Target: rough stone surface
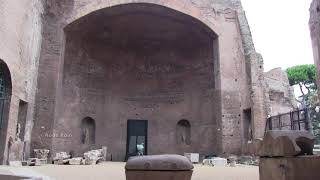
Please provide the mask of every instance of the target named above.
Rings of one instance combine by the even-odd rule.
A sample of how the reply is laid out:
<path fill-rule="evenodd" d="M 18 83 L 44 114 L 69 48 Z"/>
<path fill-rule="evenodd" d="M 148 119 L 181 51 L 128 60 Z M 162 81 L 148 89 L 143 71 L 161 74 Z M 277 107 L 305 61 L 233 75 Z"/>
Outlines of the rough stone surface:
<path fill-rule="evenodd" d="M 34 149 L 35 158 L 42 159 L 48 159 L 49 154 L 50 150 L 44 149 Z"/>
<path fill-rule="evenodd" d="M 156 180 L 173 180 L 171 179 L 178 180 L 191 180 L 192 174 L 194 172 L 190 171 L 146 171 L 148 172 L 142 171 L 126 171 L 126 174 L 127 180 L 151 180 L 149 179 Z"/>
<path fill-rule="evenodd" d="M 320 157 L 318 156 L 298 156 L 300 157 L 282 158 L 260 158 L 259 171 L 260 180 L 306 180 L 308 179 L 313 180 L 320 179 L 320 174 L 319 170 L 320 164 Z"/>
<path fill-rule="evenodd" d="M 296 108 L 297 108 L 297 104 L 295 100 L 294 91 L 292 87 L 290 86 L 288 78 L 286 72 L 284 71 L 280 68 L 276 68 L 264 73 L 267 90 L 269 96 L 270 102 L 270 114 L 268 115 L 274 116 L 292 111 Z"/>
<path fill-rule="evenodd" d="M 73 158 L 69 160 L 69 164 L 72 165 L 82 165 L 83 159 L 82 157 L 76 157 L 78 158 Z"/>
<path fill-rule="evenodd" d="M 26 0 L 16 1 L 6 0 L 2 0 L 0 4 L 0 40 L 0 62 L 4 62 L 9 67 L 12 84 L 12 94 L 9 100 L 10 104 L 8 112 L 8 118 L 4 119 L 2 129 L 0 133 L 0 162 L 6 164 L 8 159 L 8 155 L 12 152 L 8 152 L 8 143 L 10 138 L 16 140 L 16 133 L 19 110 L 19 104 L 22 100 L 27 103 L 27 110 L 28 112 L 25 119 L 26 125 L 24 128 L 24 136 L 22 141 L 26 141 L 26 147 L 27 155 L 30 155 L 29 149 L 31 140 L 31 133 L 34 120 L 35 95 L 36 91 L 39 60 L 42 37 L 42 22 L 41 15 L 43 12 L 43 5 L 41 0 L 36 0 L 32 1 Z M 18 155 L 22 157 L 22 154 Z"/>
<path fill-rule="evenodd" d="M 313 135 L 306 131 L 287 131 L 283 130 L 281 131 L 268 131 L 265 136 L 262 142 L 261 146 L 258 151 L 258 155 L 262 157 L 290 157 L 294 156 L 307 154 L 308 155 L 312 155 L 313 153 L 314 141 L 315 140 Z"/>
<path fill-rule="evenodd" d="M 89 165 L 93 165 L 97 164 L 100 160 L 103 160 L 104 156 L 104 150 L 102 149 L 98 149 L 100 150 L 92 150 L 85 153 L 84 154 L 84 161 L 85 163 L 83 164 Z"/>
<path fill-rule="evenodd" d="M 145 171 L 186 171 L 194 169 L 192 164 L 186 157 L 178 155 L 154 155 L 152 156 L 147 156 L 133 157 L 128 160 L 125 167 L 126 170 L 133 170 L 140 171 L 138 170 Z"/>
<path fill-rule="evenodd" d="M 191 180 L 193 165 L 186 157 L 177 155 L 156 155 L 154 156 L 147 156 L 133 157 L 129 159 L 125 166 L 126 172 L 126 176 L 128 180 L 142 180 L 155 179 L 168 180 L 172 179 L 179 180 Z"/>

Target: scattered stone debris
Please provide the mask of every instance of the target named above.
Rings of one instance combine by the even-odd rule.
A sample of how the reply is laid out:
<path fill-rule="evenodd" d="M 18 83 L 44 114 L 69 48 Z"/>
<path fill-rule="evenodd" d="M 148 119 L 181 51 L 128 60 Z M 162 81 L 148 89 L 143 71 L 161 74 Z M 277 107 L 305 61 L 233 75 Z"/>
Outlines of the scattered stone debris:
<path fill-rule="evenodd" d="M 232 167 L 236 167 L 237 161 L 237 156 L 231 156 L 228 158 L 230 166 Z"/>
<path fill-rule="evenodd" d="M 84 164 L 83 159 L 82 157 L 76 157 L 78 158 L 73 158 L 69 160 L 69 164 L 72 165 L 80 165 Z"/>
<path fill-rule="evenodd" d="M 58 165 L 62 165 L 70 163 L 69 162 L 70 157 L 71 159 L 71 155 L 70 155 L 66 152 L 58 152 L 60 153 L 56 153 L 56 155 L 53 159 L 54 164 Z"/>
<path fill-rule="evenodd" d="M 200 157 L 199 153 L 184 153 L 184 156 L 189 159 L 190 162 L 193 163 L 199 163 L 199 155 Z"/>
<path fill-rule="evenodd" d="M 227 159 L 218 157 L 214 157 L 210 159 L 204 159 L 202 164 L 208 166 L 227 166 L 228 164 Z"/>
<path fill-rule="evenodd" d="M 100 161 L 104 159 L 104 150 L 102 149 L 98 149 L 100 150 L 92 150 L 85 153 L 84 154 L 85 165 L 92 165 L 96 164 Z"/>
<path fill-rule="evenodd" d="M 39 160 L 41 159 L 35 158 L 29 158 L 28 163 L 29 166 L 41 166 L 42 164 L 43 163 Z"/>

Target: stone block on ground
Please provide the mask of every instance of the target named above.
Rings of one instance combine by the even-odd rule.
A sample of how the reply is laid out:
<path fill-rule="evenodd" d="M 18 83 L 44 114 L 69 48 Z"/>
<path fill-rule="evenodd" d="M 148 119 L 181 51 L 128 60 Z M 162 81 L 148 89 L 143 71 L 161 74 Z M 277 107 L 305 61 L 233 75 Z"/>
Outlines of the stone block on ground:
<path fill-rule="evenodd" d="M 81 165 L 82 163 L 83 158 L 81 157 L 76 157 L 78 158 L 73 158 L 69 160 L 69 164 L 72 165 Z"/>
<path fill-rule="evenodd" d="M 153 156 L 145 156 L 133 157 L 129 159 L 125 167 L 127 180 L 172 180 L 172 179 L 177 180 L 190 180 L 193 172 L 193 165 L 186 157 L 177 155 L 157 155 Z"/>
<path fill-rule="evenodd" d="M 213 158 L 211 161 L 211 162 L 213 165 L 214 166 L 227 166 L 228 162 L 227 164 L 227 159 L 223 158 L 215 157 L 217 158 Z"/>
<path fill-rule="evenodd" d="M 104 156 L 104 150 L 102 149 L 98 149 L 100 150 L 92 150 L 85 153 L 84 154 L 84 159 L 85 165 L 93 165 L 98 163 L 98 162 L 103 160 Z"/>
<path fill-rule="evenodd" d="M 311 155 L 313 154 L 313 150 L 314 144 L 315 139 L 313 135 L 306 131 L 290 131 L 284 130 L 282 131 L 278 130 L 276 131 L 269 131 L 266 133 L 261 146 L 259 150 L 258 151 L 258 155 L 261 157 L 287 157 L 306 154 L 307 155 Z"/>
<path fill-rule="evenodd" d="M 320 165 L 320 156 L 299 156 L 297 157 L 293 157 L 271 158 L 260 158 L 259 170 L 260 176 L 260 180 L 316 180 L 320 179 L 320 173 L 319 169 Z"/>
<path fill-rule="evenodd" d="M 16 167 L 22 166 L 22 162 L 20 161 L 9 161 L 9 166 L 13 166 Z"/>
<path fill-rule="evenodd" d="M 41 159 L 35 158 L 29 158 L 28 163 L 29 166 L 41 166 L 42 164 L 40 160 Z"/>
<path fill-rule="evenodd" d="M 184 153 L 184 156 L 188 158 L 190 161 L 190 162 L 195 163 L 199 163 L 199 153 Z"/>
<path fill-rule="evenodd" d="M 67 153 L 65 152 L 58 152 L 60 153 L 56 153 L 55 157 L 53 159 L 54 164 L 59 165 L 67 164 L 68 163 L 71 156 Z"/>
<path fill-rule="evenodd" d="M 102 149 L 103 161 L 106 161 L 107 159 L 107 147 L 106 146 L 102 146 Z"/>
<path fill-rule="evenodd" d="M 51 150 L 43 149 L 34 149 L 35 158 L 42 159 L 48 159 L 48 158 L 50 151 Z"/>
<path fill-rule="evenodd" d="M 231 156 L 229 157 L 228 158 L 229 162 L 231 167 L 235 167 L 237 163 L 237 158 L 238 160 L 237 156 Z"/>

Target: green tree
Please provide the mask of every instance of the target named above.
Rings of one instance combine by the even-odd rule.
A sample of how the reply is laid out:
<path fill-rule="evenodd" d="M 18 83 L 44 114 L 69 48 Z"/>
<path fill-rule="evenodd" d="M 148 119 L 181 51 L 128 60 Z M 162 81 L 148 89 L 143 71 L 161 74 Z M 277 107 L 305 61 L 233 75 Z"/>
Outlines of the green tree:
<path fill-rule="evenodd" d="M 314 100 L 313 96 L 317 93 L 315 93 L 317 89 L 316 84 L 316 69 L 315 65 L 311 65 L 307 64 L 305 65 L 300 65 L 291 67 L 286 70 L 288 76 L 289 82 L 291 86 L 296 85 L 298 85 L 302 94 L 301 99 L 301 100 L 296 99 L 298 100 L 297 101 L 302 104 L 303 107 L 307 107 L 314 103 L 315 102 L 311 102 Z"/>

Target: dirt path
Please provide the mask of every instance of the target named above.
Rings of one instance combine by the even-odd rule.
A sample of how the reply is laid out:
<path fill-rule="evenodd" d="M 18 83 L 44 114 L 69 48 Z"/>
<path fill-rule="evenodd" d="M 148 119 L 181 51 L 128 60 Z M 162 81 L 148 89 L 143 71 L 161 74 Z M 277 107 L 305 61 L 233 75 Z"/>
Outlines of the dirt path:
<path fill-rule="evenodd" d="M 42 174 L 56 180 L 125 180 L 124 163 L 105 163 L 100 165 L 92 166 L 66 166 L 50 165 L 37 167 L 17 168 L 10 168 L 11 171 L 16 171 L 14 170 L 21 169 L 18 171 L 23 171 L 24 168 L 27 172 L 31 170 L 38 174 Z M 241 167 L 210 167 L 199 165 L 195 165 L 194 173 L 192 180 L 259 180 L 259 176 L 258 167 L 245 166 Z"/>

